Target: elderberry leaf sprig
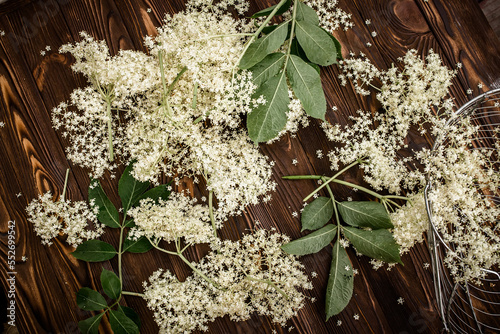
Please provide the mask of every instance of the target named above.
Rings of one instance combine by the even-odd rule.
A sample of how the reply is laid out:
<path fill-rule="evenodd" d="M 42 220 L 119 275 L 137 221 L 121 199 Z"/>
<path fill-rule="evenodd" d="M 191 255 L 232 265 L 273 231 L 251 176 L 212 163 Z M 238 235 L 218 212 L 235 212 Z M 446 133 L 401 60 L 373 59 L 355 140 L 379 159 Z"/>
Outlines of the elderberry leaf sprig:
<path fill-rule="evenodd" d="M 258 87 L 253 96 L 255 98 L 264 97 L 267 103 L 263 105 L 259 105 L 250 112 L 247 119 L 247 125 L 249 136 L 255 143 L 264 142 L 274 139 L 285 126 L 287 122 L 287 115 L 290 98 L 288 93 L 289 85 L 295 95 L 301 102 L 306 114 L 312 117 L 324 120 L 326 112 L 326 100 L 321 82 L 319 66 L 328 66 L 335 63 L 341 58 L 340 45 L 336 38 L 319 26 L 320 20 L 315 10 L 298 0 L 293 0 L 292 18 L 276 25 L 264 26 L 274 17 L 284 13 L 292 6 L 292 0 L 282 0 L 278 4 L 254 14 L 253 18 L 267 16 L 266 20 L 251 38 L 239 63 L 239 69 L 247 69 L 252 72 L 253 82 Z M 283 46 L 288 41 L 284 52 L 278 52 Z"/>

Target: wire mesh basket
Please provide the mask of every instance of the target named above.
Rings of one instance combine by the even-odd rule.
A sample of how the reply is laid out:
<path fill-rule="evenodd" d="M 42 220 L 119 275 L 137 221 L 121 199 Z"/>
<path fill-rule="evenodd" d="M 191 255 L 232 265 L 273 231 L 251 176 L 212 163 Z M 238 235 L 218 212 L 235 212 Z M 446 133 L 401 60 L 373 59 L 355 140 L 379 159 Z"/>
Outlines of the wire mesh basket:
<path fill-rule="evenodd" d="M 481 277 L 473 281 L 457 281 L 445 258 L 450 254 L 456 257 L 456 261 L 463 261 L 461 248 L 449 238 L 443 237 L 443 230 L 436 227 L 437 218 L 433 209 L 433 202 L 429 195 L 433 188 L 433 181 L 429 180 L 425 192 L 426 206 L 430 224 L 428 233 L 429 245 L 432 259 L 433 277 L 438 309 L 446 330 L 455 333 L 500 333 L 500 273 L 497 267 L 489 268 L 481 268 Z M 495 174 L 500 172 L 499 144 L 500 140 L 500 88 L 483 94 L 471 100 L 460 108 L 447 124 L 455 124 L 465 119 L 477 127 L 477 131 L 470 143 L 470 149 L 488 153 L 489 167 Z M 484 187 L 477 187 L 477 192 L 494 206 L 500 205 L 500 190 L 495 186 L 493 190 L 484 191 Z M 436 140 L 432 150 L 445 149 L 454 143 L 450 136 L 444 135 Z M 500 230 L 499 217 L 488 222 L 496 234 Z M 462 217 L 461 223 L 465 224 L 469 223 L 467 217 Z M 460 207 L 453 207 L 457 215 L 461 214 Z M 456 230 L 457 226 L 448 226 L 447 229 Z"/>

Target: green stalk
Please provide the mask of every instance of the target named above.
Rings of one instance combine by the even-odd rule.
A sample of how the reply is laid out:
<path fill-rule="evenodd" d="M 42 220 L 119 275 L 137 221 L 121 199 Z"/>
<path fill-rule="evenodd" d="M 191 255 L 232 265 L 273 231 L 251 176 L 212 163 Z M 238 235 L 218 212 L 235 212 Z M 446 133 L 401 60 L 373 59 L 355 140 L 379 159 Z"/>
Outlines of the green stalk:
<path fill-rule="evenodd" d="M 123 251 L 122 247 L 123 243 L 124 231 L 125 227 L 124 226 L 126 218 L 125 216 L 123 219 L 123 221 L 120 227 L 119 250 L 118 248 L 118 266 L 119 278 L 121 286 L 121 288 L 123 288 L 122 269 L 122 257 Z"/>
<path fill-rule="evenodd" d="M 246 276 L 245 279 L 252 281 L 263 283 L 267 284 L 272 287 L 279 293 L 285 297 L 287 299 L 289 299 L 289 296 L 280 288 L 273 282 L 269 280 L 261 280 L 250 276 Z"/>
<path fill-rule="evenodd" d="M 68 168 L 66 171 L 64 185 L 62 194 L 60 200 L 63 201 L 65 200 L 65 195 L 67 187 L 67 185 L 69 174 L 70 169 Z"/>
<path fill-rule="evenodd" d="M 122 291 L 122 295 L 127 295 L 140 297 L 144 298 L 145 296 L 144 294 L 138 293 L 127 291 Z"/>
<path fill-rule="evenodd" d="M 347 166 L 325 182 L 317 188 L 303 200 L 305 201 L 309 200 L 312 196 L 324 187 L 328 185 L 328 183 L 332 182 L 334 180 L 339 176 L 351 168 L 355 166 L 361 162 L 359 159 Z"/>
<path fill-rule="evenodd" d="M 202 272 L 198 269 L 188 260 L 180 253 L 177 253 L 177 257 L 178 255 L 184 263 L 185 262 L 195 273 L 201 277 L 206 281 L 211 284 L 218 289 L 221 289 L 220 285 L 214 282 L 210 279 Z"/>
<path fill-rule="evenodd" d="M 108 136 L 109 154 L 109 158 L 110 162 L 114 161 L 113 143 L 112 130 L 112 121 L 111 106 L 111 102 L 108 97 L 107 101 L 107 106 L 108 126 Z"/>
<path fill-rule="evenodd" d="M 330 186 L 328 184 L 327 186 L 327 190 L 332 200 L 337 224 L 337 240 L 340 240 L 340 233 L 341 227 L 338 210 L 336 201 Z"/>
<path fill-rule="evenodd" d="M 213 229 L 215 238 L 218 238 L 213 211 L 213 191 L 209 191 L 209 214 Z"/>
<path fill-rule="evenodd" d="M 347 186 L 353 188 L 360 190 L 364 192 L 377 198 L 382 200 L 385 196 L 379 194 L 371 190 L 356 184 L 349 182 L 332 178 L 332 179 L 328 180 L 330 181 Z"/>

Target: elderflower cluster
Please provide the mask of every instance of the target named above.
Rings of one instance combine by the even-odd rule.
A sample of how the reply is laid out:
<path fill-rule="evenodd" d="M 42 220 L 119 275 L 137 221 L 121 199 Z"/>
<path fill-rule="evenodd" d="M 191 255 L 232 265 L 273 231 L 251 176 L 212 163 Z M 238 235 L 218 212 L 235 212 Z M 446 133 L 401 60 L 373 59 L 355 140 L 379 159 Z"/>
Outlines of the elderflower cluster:
<path fill-rule="evenodd" d="M 72 70 L 84 74 L 91 85 L 74 91 L 69 102 L 60 104 L 53 112 L 54 127 L 61 130 L 63 137 L 68 137 L 71 144 L 67 150 L 68 156 L 74 163 L 89 169 L 92 177 L 99 178 L 108 170 L 116 169 L 115 156 L 122 162 L 135 161 L 132 173 L 137 180 L 157 183 L 162 172 L 168 177 L 189 176 L 204 178 L 210 191 L 218 198 L 220 215 L 240 214 L 245 206 L 258 203 L 266 194 L 275 189 L 275 183 L 271 181 L 271 163 L 259 151 L 241 128 L 242 117 L 259 105 L 266 103 L 265 99 L 253 97 L 256 89 L 249 71 L 236 72 L 239 59 L 244 49 L 246 35 L 256 29 L 249 21 L 234 19 L 227 11 L 228 5 L 242 11 L 248 7 L 247 1 L 227 0 L 214 4 L 210 1 L 194 0 L 188 2 L 186 11 L 166 16 L 156 36 L 144 38 L 148 54 L 136 51 L 121 51 L 112 57 L 104 41 L 96 41 L 86 33 L 82 33 L 82 42 L 62 46 L 61 52 L 70 52 L 76 60 Z"/>
<path fill-rule="evenodd" d="M 31 202 L 26 209 L 28 215 L 28 219 L 33 225 L 35 231 L 42 240 L 42 244 L 51 245 L 52 243 L 51 239 L 55 238 L 61 234 L 67 236 L 66 242 L 71 246 L 76 247 L 86 239 L 95 239 L 101 236 L 104 231 L 102 225 L 97 221 L 98 207 L 90 209 L 85 201 L 72 202 L 70 201 L 60 201 L 54 202 L 51 193 L 47 192 Z M 88 229 L 89 223 L 93 224 L 93 229 Z"/>
<path fill-rule="evenodd" d="M 315 9 L 320 19 L 320 25 L 329 32 L 333 32 L 342 26 L 344 31 L 346 31 L 354 26 L 354 24 L 351 20 L 352 14 L 348 13 L 337 7 L 339 2 L 336 0 L 306 0 L 303 2 Z"/>
<path fill-rule="evenodd" d="M 228 316 L 233 320 L 247 320 L 254 313 L 271 317 L 273 321 L 285 325 L 286 321 L 297 314 L 298 310 L 303 307 L 306 296 L 300 290 L 313 288 L 296 256 L 285 254 L 279 247 L 290 240 L 282 235 L 259 230 L 251 234 L 246 235 L 239 241 L 234 242 L 227 240 L 222 243 L 219 249 L 208 254 L 196 267 L 198 272 L 181 282 L 168 271 L 158 270 L 149 279 L 149 283 L 144 282 L 145 290 L 144 295 L 149 307 L 153 312 L 161 333 L 169 333 L 188 332 L 207 329 L 207 323 L 218 317 Z"/>
<path fill-rule="evenodd" d="M 162 239 L 168 242 L 175 241 L 182 236 L 187 244 L 210 243 L 214 237 L 214 232 L 210 223 L 208 206 L 199 204 L 196 204 L 197 201 L 179 193 L 171 193 L 168 200 L 158 199 L 158 205 L 151 199 L 147 199 L 141 200 L 140 205 L 128 211 L 128 213 L 134 220 L 136 227 L 132 228 L 129 234 L 130 238 L 137 239 L 143 235 L 150 239 Z M 216 227 L 220 227 L 219 223 Z"/>
<path fill-rule="evenodd" d="M 500 175 L 498 171 L 498 146 L 500 142 L 498 135 L 498 130 L 493 130 L 488 126 L 484 127 L 478 126 L 468 118 L 458 119 L 458 124 L 448 125 L 446 129 L 447 139 L 431 152 L 421 152 L 428 162 L 426 168 L 430 176 L 431 186 L 429 193 L 429 199 L 432 211 L 432 222 L 443 239 L 445 243 L 451 246 L 451 250 L 447 252 L 445 262 L 456 281 L 463 282 L 484 277 L 485 273 L 482 269 L 497 266 L 500 262 L 500 235 L 497 224 L 500 217 L 500 210 L 498 203 L 500 184 Z M 481 114 L 477 116 L 476 121 L 484 120 Z"/>
<path fill-rule="evenodd" d="M 380 84 L 376 98 L 382 107 L 382 111 L 358 111 L 358 116 L 351 117 L 353 124 L 348 126 L 332 125 L 325 123 L 323 127 L 328 138 L 342 145 L 328 153 L 333 169 L 338 169 L 340 163 L 348 164 L 360 158 L 368 162 L 361 166 L 365 173 L 364 179 L 376 190 L 386 189 L 392 193 L 400 193 L 403 189 L 412 190 L 425 184 L 425 175 L 416 169 L 419 163 L 412 154 L 400 155 L 401 151 L 409 148 L 406 143 L 412 126 L 417 126 L 422 136 L 426 131 L 425 124 L 435 127 L 443 124 L 442 117 L 452 114 L 452 100 L 446 99 L 454 72 L 447 69 L 437 55 L 431 49 L 425 59 L 419 58 L 415 50 L 410 50 L 400 61 L 404 69 L 401 70 L 393 65 L 389 70 L 378 70 L 362 53 L 361 58 L 348 59 L 341 62 L 342 72 L 340 77 L 345 85 L 349 78 L 353 82 L 357 92 L 364 95 L 372 93 L 367 88 Z"/>
<path fill-rule="evenodd" d="M 407 195 L 409 199 L 405 205 L 391 213 L 390 214 L 391 221 L 394 225 L 393 234 L 395 240 L 400 247 L 400 253 L 403 254 L 409 251 L 416 243 L 420 243 L 424 241 L 423 235 L 429 228 L 429 224 L 423 192 L 420 192 L 414 195 Z"/>
<path fill-rule="evenodd" d="M 370 95 L 369 86 L 377 90 L 376 97 L 382 108 L 373 112 L 358 111 L 358 116 L 350 118 L 354 124 L 346 126 L 323 124 L 328 138 L 342 144 L 328 153 L 333 169 L 337 169 L 340 163 L 345 164 L 361 159 L 365 180 L 375 189 L 398 193 L 404 191 L 412 193 L 407 204 L 391 212 L 391 219 L 394 225 L 394 236 L 401 248 L 401 252 L 406 252 L 416 242 L 422 241 L 422 233 L 427 229 L 428 221 L 423 192 L 424 185 L 430 180 L 432 186 L 429 191 L 428 198 L 432 213 L 432 223 L 445 243 L 450 246 L 444 259 L 455 281 L 460 282 L 481 279 L 485 273 L 482 269 L 497 266 L 500 262 L 500 235 L 497 230 L 497 222 L 500 216 L 498 205 L 500 182 L 498 166 L 499 131 L 490 125 L 484 115 L 473 115 L 469 117 L 454 114 L 452 100 L 448 98 L 448 90 L 455 72 L 443 66 L 438 55 L 431 50 L 425 58 L 418 57 L 415 50 L 411 50 L 400 60 L 403 70 L 393 66 L 388 70 L 378 70 L 364 55 L 359 59 L 349 59 L 341 62 L 343 73 L 340 77 L 345 84 L 348 79 L 352 81 L 357 92 L 364 95 Z M 416 138 L 429 133 L 437 142 L 432 150 L 423 145 L 425 140 Z M 378 267 L 382 264 L 374 261 L 373 266 Z M 495 107 L 492 102 L 488 113 Z"/>

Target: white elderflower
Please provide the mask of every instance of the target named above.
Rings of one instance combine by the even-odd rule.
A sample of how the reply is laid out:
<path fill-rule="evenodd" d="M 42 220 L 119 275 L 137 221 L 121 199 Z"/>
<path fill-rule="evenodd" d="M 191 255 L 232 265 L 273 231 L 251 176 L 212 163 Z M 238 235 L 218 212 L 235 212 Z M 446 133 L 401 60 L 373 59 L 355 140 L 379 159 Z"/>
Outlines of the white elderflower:
<path fill-rule="evenodd" d="M 150 239 L 162 239 L 168 242 L 175 241 L 182 236 L 187 244 L 196 243 L 209 243 L 213 240 L 214 232 L 211 225 L 209 217 L 208 206 L 199 204 L 195 204 L 197 199 L 192 199 L 179 193 L 171 193 L 168 200 L 159 199 L 157 205 L 153 200 L 149 199 L 141 200 L 140 205 L 127 212 L 133 218 L 136 225 L 129 233 L 130 237 L 135 239 L 144 236 Z M 216 227 L 221 227 L 219 222 Z"/>
<path fill-rule="evenodd" d="M 342 27 L 344 31 L 345 31 L 354 26 L 354 24 L 351 20 L 352 14 L 346 12 L 338 7 L 338 0 L 307 0 L 303 2 L 315 9 L 320 19 L 320 25 L 325 29 L 330 32 L 332 32 Z"/>
<path fill-rule="evenodd" d="M 228 315 L 231 320 L 246 320 L 254 313 L 271 317 L 274 321 L 284 326 L 287 320 L 294 316 L 304 304 L 306 298 L 300 290 L 313 288 L 305 274 L 302 266 L 295 256 L 284 253 L 279 247 L 290 239 L 278 234 L 270 234 L 263 229 L 252 234 L 244 236 L 242 240 L 234 242 L 229 240 L 224 241 L 217 250 L 210 253 L 198 265 L 193 265 L 197 271 L 183 282 L 178 281 L 170 272 L 156 271 L 149 279 L 149 283 L 144 283 L 145 289 L 144 295 L 149 307 L 153 312 L 161 333 L 169 333 L 188 332 L 207 329 L 207 323 L 218 317 Z"/>
<path fill-rule="evenodd" d="M 391 213 L 390 212 L 391 222 L 394 224 L 393 235 L 396 241 L 400 246 L 400 253 L 403 254 L 409 251 L 409 249 L 417 243 L 423 242 L 424 240 L 423 233 L 428 230 L 429 225 L 423 193 L 423 192 L 417 193 L 419 194 L 407 196 L 409 200 L 405 205 Z"/>
<path fill-rule="evenodd" d="M 232 320 L 246 320 L 254 311 L 258 314 L 271 317 L 273 321 L 283 325 L 303 307 L 306 298 L 300 290 L 311 289 L 312 285 L 304 271 L 304 267 L 295 256 L 287 254 L 281 250 L 281 246 L 289 241 L 288 237 L 275 233 L 270 233 L 264 230 L 259 230 L 251 234 L 245 235 L 240 241 L 234 242 L 228 240 L 224 241 L 219 249 L 206 256 L 200 264 L 200 269 L 222 288 L 226 289 L 216 299 L 222 314 L 228 314 Z"/>
<path fill-rule="evenodd" d="M 104 232 L 102 226 L 97 220 L 98 207 L 90 209 L 85 201 L 72 202 L 70 201 L 60 201 L 54 202 L 51 193 L 47 192 L 31 202 L 26 209 L 28 216 L 28 220 L 33 224 L 35 232 L 42 238 L 42 244 L 52 245 L 52 239 L 60 235 L 67 235 L 66 242 L 71 246 L 76 247 L 86 239 L 96 239 Z M 93 229 L 89 229 L 89 223 L 93 225 Z"/>

